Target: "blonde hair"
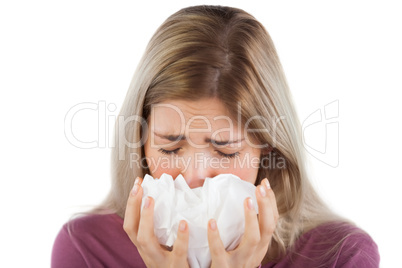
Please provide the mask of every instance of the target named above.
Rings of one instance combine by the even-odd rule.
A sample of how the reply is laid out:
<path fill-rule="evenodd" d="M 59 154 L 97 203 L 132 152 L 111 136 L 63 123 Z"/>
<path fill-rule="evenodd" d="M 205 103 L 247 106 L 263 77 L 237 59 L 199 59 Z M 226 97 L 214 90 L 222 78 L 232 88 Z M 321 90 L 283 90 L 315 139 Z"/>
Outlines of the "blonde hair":
<path fill-rule="evenodd" d="M 112 153 L 112 186 L 108 197 L 100 207 L 108 209 L 123 217 L 129 193 L 136 177 L 143 177 L 148 171 L 146 166 L 139 166 L 131 161 L 133 154 L 138 160 L 144 157 L 143 147 L 145 135 L 142 133 L 152 105 L 164 101 L 174 99 L 196 100 L 202 98 L 219 98 L 232 112 L 240 102 L 242 123 L 254 117 L 259 120 L 250 120 L 250 128 L 267 130 L 254 133 L 255 138 L 261 143 L 274 148 L 269 154 L 285 159 L 285 165 L 281 168 L 272 168 L 260 167 L 256 184 L 267 177 L 276 196 L 280 216 L 271 245 L 278 254 L 270 254 L 270 259 L 283 254 L 302 233 L 324 222 L 338 219 L 321 200 L 312 187 L 307 177 L 305 159 L 301 136 L 301 127 L 297 117 L 283 70 L 273 43 L 265 28 L 252 16 L 240 9 L 217 6 L 197 6 L 183 9 L 169 17 L 156 32 L 150 41 L 135 73 L 116 123 L 116 146 Z"/>

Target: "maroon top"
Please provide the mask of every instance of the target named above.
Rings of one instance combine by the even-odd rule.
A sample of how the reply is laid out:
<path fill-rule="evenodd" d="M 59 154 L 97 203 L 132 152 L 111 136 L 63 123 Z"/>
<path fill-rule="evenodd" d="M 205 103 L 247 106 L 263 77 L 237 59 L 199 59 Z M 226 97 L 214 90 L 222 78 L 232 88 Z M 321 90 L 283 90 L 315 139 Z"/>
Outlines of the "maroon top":
<path fill-rule="evenodd" d="M 56 239 L 53 248 L 51 264 L 53 268 L 73 267 L 77 268 L 84 267 L 146 267 L 141 258 L 136 248 L 123 230 L 123 219 L 114 213 L 105 215 L 90 215 L 75 219 L 64 225 Z M 379 266 L 379 255 L 377 246 L 370 236 L 355 226 L 343 223 L 328 223 L 317 227 L 302 235 L 294 245 L 293 253 L 289 253 L 277 263 L 269 263 L 262 266 L 263 268 L 276 267 L 361 267 L 369 268 Z M 328 250 L 337 245 L 332 253 Z"/>

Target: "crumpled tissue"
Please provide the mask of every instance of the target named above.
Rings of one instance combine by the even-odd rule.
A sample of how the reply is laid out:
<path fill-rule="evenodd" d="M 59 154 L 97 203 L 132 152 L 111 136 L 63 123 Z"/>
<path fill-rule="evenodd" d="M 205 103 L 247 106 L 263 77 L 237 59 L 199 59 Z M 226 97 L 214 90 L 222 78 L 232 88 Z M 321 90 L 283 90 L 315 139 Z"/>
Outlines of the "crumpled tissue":
<path fill-rule="evenodd" d="M 158 180 L 149 175 L 145 176 L 141 185 L 143 189 L 142 205 L 147 196 L 152 197 L 155 201 L 154 212 L 154 232 L 160 244 L 172 247 L 177 237 L 178 225 L 181 220 L 187 220 L 189 231 L 188 259 L 190 267 L 194 268 L 199 267 L 209 267 L 211 263 L 211 259 L 207 236 L 208 221 L 212 218 L 216 220 L 221 239 L 227 251 L 228 250 L 233 250 L 239 243 L 245 228 L 244 205 L 244 201 L 247 197 L 251 197 L 255 208 L 258 214 L 258 208 L 255 195 L 255 186 L 248 182 L 242 180 L 238 177 L 232 174 L 221 174 L 213 178 L 206 178 L 202 187 L 195 188 L 191 189 L 181 174 L 174 180 L 169 174 L 163 174 Z"/>

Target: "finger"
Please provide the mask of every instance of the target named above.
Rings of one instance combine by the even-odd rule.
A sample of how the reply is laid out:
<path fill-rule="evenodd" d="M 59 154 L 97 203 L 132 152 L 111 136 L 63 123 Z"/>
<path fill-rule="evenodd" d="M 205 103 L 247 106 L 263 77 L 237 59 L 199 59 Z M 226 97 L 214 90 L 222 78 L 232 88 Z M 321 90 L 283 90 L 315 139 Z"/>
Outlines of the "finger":
<path fill-rule="evenodd" d="M 180 221 L 177 234 L 177 238 L 173 246 L 172 257 L 172 267 L 188 267 L 187 256 L 188 249 L 189 233 L 187 221 L 183 220 L 181 221 Z"/>
<path fill-rule="evenodd" d="M 212 218 L 208 223 L 208 242 L 211 255 L 212 265 L 211 267 L 225 267 L 226 263 L 227 253 L 225 249 L 222 241 L 219 234 L 219 230 L 218 230 L 216 221 Z"/>
<path fill-rule="evenodd" d="M 265 178 L 259 186 L 257 187 L 256 192 L 257 200 L 259 208 L 259 223 L 261 238 L 261 244 L 266 245 L 270 242 L 273 233 L 275 229 L 277 220 L 279 215 L 277 208 L 276 199 L 274 193 L 270 187 L 268 180 Z"/>
<path fill-rule="evenodd" d="M 137 237 L 137 241 L 142 244 L 147 244 L 150 240 L 155 238 L 154 233 L 154 224 L 153 220 L 154 210 L 154 200 L 151 196 L 147 196 L 144 201 L 144 203 L 140 218 Z"/>
<path fill-rule="evenodd" d="M 247 198 L 244 202 L 245 222 L 245 229 L 244 234 L 240 243 L 236 250 L 236 254 L 239 259 L 247 259 L 254 251 L 260 241 L 260 233 L 258 220 L 254 205 L 254 204 L 251 198 Z"/>
<path fill-rule="evenodd" d="M 134 185 L 129 195 L 125 212 L 123 228 L 130 238 L 133 243 L 136 244 L 137 233 L 139 225 L 141 209 L 141 203 L 143 191 L 141 185 L 142 179 L 138 177 L 135 181 Z"/>
<path fill-rule="evenodd" d="M 267 178 L 266 177 L 264 181 L 263 179 L 263 183 L 265 187 L 265 188 L 269 190 L 267 190 L 269 198 L 270 198 L 273 210 L 274 217 L 275 223 L 275 225 L 279 218 L 279 214 L 276 199 L 275 194 L 273 190 L 271 188 L 269 182 Z"/>
<path fill-rule="evenodd" d="M 163 260 L 166 252 L 162 250 L 156 237 L 154 233 L 154 224 L 153 220 L 154 210 L 154 198 L 147 196 L 144 201 L 144 205 L 141 214 L 140 219 L 137 236 L 137 243 L 136 245 L 141 255 L 142 256 L 146 256 L 147 259 L 156 262 Z"/>

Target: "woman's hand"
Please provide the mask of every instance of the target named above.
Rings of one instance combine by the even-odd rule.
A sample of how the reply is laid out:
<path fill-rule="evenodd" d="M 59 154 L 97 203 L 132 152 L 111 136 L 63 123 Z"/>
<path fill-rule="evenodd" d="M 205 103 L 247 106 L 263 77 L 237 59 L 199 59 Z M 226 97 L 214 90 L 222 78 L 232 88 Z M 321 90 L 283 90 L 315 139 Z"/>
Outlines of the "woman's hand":
<path fill-rule="evenodd" d="M 237 248 L 231 251 L 226 251 L 219 235 L 215 219 L 210 220 L 208 226 L 208 238 L 212 261 L 211 267 L 259 267 L 266 254 L 279 216 L 276 203 L 275 195 L 270 187 L 267 179 L 264 179 L 256 190 L 256 194 L 259 210 L 259 216 L 258 219 L 251 198 L 247 198 L 244 203 L 245 217 L 245 231 L 241 241 Z"/>
<path fill-rule="evenodd" d="M 173 250 L 169 251 L 162 247 L 159 243 L 154 233 L 153 212 L 154 214 L 154 201 L 151 197 L 147 197 L 144 202 L 144 207 L 141 214 L 141 204 L 143 192 L 141 185 L 142 179 L 138 178 L 137 179 L 128 199 L 125 215 L 123 228 L 131 240 L 137 248 L 139 253 L 147 267 L 189 267 L 187 257 L 189 234 L 188 226 L 186 221 L 181 221 L 179 225 L 179 229 L 177 234 L 177 238 L 173 246 Z"/>

